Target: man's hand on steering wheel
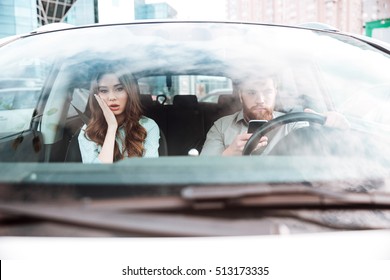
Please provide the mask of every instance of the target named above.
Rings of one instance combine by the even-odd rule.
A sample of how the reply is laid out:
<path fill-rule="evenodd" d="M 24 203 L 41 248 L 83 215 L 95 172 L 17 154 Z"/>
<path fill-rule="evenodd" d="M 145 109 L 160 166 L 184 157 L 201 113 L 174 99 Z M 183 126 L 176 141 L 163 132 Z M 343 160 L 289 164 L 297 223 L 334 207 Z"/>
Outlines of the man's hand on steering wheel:
<path fill-rule="evenodd" d="M 343 114 L 339 113 L 335 111 L 329 111 L 323 114 L 318 113 L 311 109 L 307 108 L 303 111 L 307 113 L 312 113 L 325 116 L 326 118 L 325 123 L 324 125 L 328 127 L 337 128 L 342 130 L 346 130 L 350 128 L 350 124 Z"/>
<path fill-rule="evenodd" d="M 326 116 L 317 113 L 297 112 L 289 113 L 278 117 L 274 119 L 265 124 L 252 134 L 253 135 L 249 138 L 242 151 L 242 155 L 249 155 L 255 150 L 260 139 L 267 133 L 283 125 L 295 122 L 303 122 L 316 123 L 322 125 L 324 125 L 326 121 Z"/>

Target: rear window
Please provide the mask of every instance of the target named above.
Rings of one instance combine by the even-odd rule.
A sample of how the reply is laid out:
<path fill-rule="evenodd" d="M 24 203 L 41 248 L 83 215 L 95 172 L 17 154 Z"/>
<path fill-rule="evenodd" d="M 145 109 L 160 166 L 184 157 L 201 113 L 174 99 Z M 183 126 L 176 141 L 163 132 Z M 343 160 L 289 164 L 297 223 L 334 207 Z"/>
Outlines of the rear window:
<path fill-rule="evenodd" d="M 232 82 L 229 78 L 221 76 L 193 75 L 162 75 L 158 76 L 144 77 L 138 79 L 141 94 L 151 95 L 154 101 L 159 96 L 164 95 L 166 98 L 165 104 L 172 104 L 174 95 L 195 95 L 198 101 L 210 102 L 217 103 L 218 98 L 212 98 L 212 96 L 217 96 L 220 94 L 232 94 Z"/>

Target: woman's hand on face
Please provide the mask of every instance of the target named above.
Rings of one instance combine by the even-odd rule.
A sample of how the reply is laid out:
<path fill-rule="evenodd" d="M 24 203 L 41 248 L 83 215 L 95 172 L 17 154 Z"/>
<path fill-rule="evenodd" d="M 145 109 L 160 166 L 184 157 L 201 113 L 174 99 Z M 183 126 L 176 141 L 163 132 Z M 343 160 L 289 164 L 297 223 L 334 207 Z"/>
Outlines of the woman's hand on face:
<path fill-rule="evenodd" d="M 94 95 L 99 105 L 102 110 L 106 121 L 109 128 L 111 127 L 117 129 L 118 125 L 117 119 L 116 118 L 114 114 L 110 109 L 104 100 L 97 94 Z"/>

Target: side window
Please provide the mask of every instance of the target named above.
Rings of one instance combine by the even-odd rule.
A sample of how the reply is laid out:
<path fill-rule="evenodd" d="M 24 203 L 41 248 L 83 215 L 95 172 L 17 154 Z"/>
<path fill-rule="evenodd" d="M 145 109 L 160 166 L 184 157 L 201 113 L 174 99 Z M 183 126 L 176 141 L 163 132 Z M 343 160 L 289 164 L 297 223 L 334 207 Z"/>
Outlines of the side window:
<path fill-rule="evenodd" d="M 32 117 L 36 111 L 37 104 L 41 94 L 44 79 L 45 79 L 47 71 L 46 62 L 35 59 L 22 59 L 5 67 L 0 74 L 0 132 L 2 136 L 4 136 L 29 129 L 31 123 Z"/>
<path fill-rule="evenodd" d="M 88 101 L 89 94 L 89 90 L 88 89 L 80 88 L 75 88 L 73 91 L 72 99 L 71 104 L 74 106 L 70 106 L 68 111 L 67 118 L 70 118 L 78 115 L 78 114 L 75 108 L 76 108 L 82 112 L 85 112 Z"/>

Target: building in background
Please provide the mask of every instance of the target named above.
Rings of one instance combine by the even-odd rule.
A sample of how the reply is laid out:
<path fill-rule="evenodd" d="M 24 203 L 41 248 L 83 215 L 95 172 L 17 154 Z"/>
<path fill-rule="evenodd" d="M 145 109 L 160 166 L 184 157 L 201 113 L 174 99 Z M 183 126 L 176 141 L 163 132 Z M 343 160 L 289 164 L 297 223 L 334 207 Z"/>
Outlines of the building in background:
<path fill-rule="evenodd" d="M 374 21 L 386 19 L 390 18 L 390 0 L 363 0 L 363 13 L 362 17 L 365 22 L 369 22 Z"/>
<path fill-rule="evenodd" d="M 151 3 L 147 4 L 144 0 L 136 0 L 135 7 L 135 19 L 160 19 L 175 18 L 177 14 L 177 11 L 171 7 L 168 3 L 164 2 L 156 3 Z"/>
<path fill-rule="evenodd" d="M 333 26 L 342 31 L 361 34 L 365 34 L 390 42 L 390 0 L 249 0 L 226 0 L 226 18 L 230 20 L 236 20 L 294 25 L 306 22 L 321 22 Z M 155 19 L 176 18 L 179 14 L 169 3 L 179 3 L 174 1 L 138 0 L 0 0 L 0 38 L 28 32 L 46 24 L 57 22 L 63 22 L 75 25 L 81 25 L 97 23 L 110 23 L 125 22 L 140 19 Z M 208 11 L 209 5 L 197 0 L 198 11 Z M 213 11 L 219 15 L 222 11 Z"/>
<path fill-rule="evenodd" d="M 38 25 L 41 26 L 52 23 L 60 22 L 71 8 L 77 0 L 37 0 L 36 5 Z M 23 2 L 22 0 L 17 2 Z"/>
<path fill-rule="evenodd" d="M 365 35 L 376 38 L 384 41 L 390 43 L 390 0 L 363 0 L 363 19 L 365 23 Z"/>
<path fill-rule="evenodd" d="M 92 2 L 96 0 L 20 0 L 0 0 L 0 38 L 30 32 L 41 26 L 52 23 L 61 22 L 72 8 L 77 5 L 80 6 L 81 2 L 92 1 Z"/>
<path fill-rule="evenodd" d="M 38 27 L 37 14 L 37 9 L 36 0 L 23 0 L 19 1 L 15 0 L 0 0 L 0 38 L 11 36 L 17 34 L 25 33 L 35 29 Z"/>
<path fill-rule="evenodd" d="M 176 11 L 169 5 L 165 2 L 147 4 L 144 0 L 76 0 L 73 4 L 69 12 L 63 20 L 64 21 L 71 24 L 78 25 L 97 23 L 114 23 L 127 22 L 139 19 L 159 19 L 172 18 L 176 16 Z"/>
<path fill-rule="evenodd" d="M 174 18 L 178 12 L 164 1 L 157 3 L 148 3 L 144 0 L 0 0 L 0 38 L 31 32 L 39 27 L 52 23 L 62 22 L 78 26 L 79 25 L 98 23 L 109 23 L 128 22 L 137 19 L 151 19 Z"/>
<path fill-rule="evenodd" d="M 75 25 L 83 25 L 95 23 L 99 23 L 99 19 L 98 6 L 99 0 L 75 0 L 67 12 L 61 19 L 57 19 L 59 22 L 64 22 Z"/>
<path fill-rule="evenodd" d="M 363 32 L 362 9 L 362 0 L 291 0 L 287 1 L 283 0 L 227 0 L 227 15 L 229 20 L 241 20 L 268 23 L 274 23 L 290 25 L 294 25 L 309 22 L 321 22 L 333 26 L 342 31 L 361 34 Z"/>

